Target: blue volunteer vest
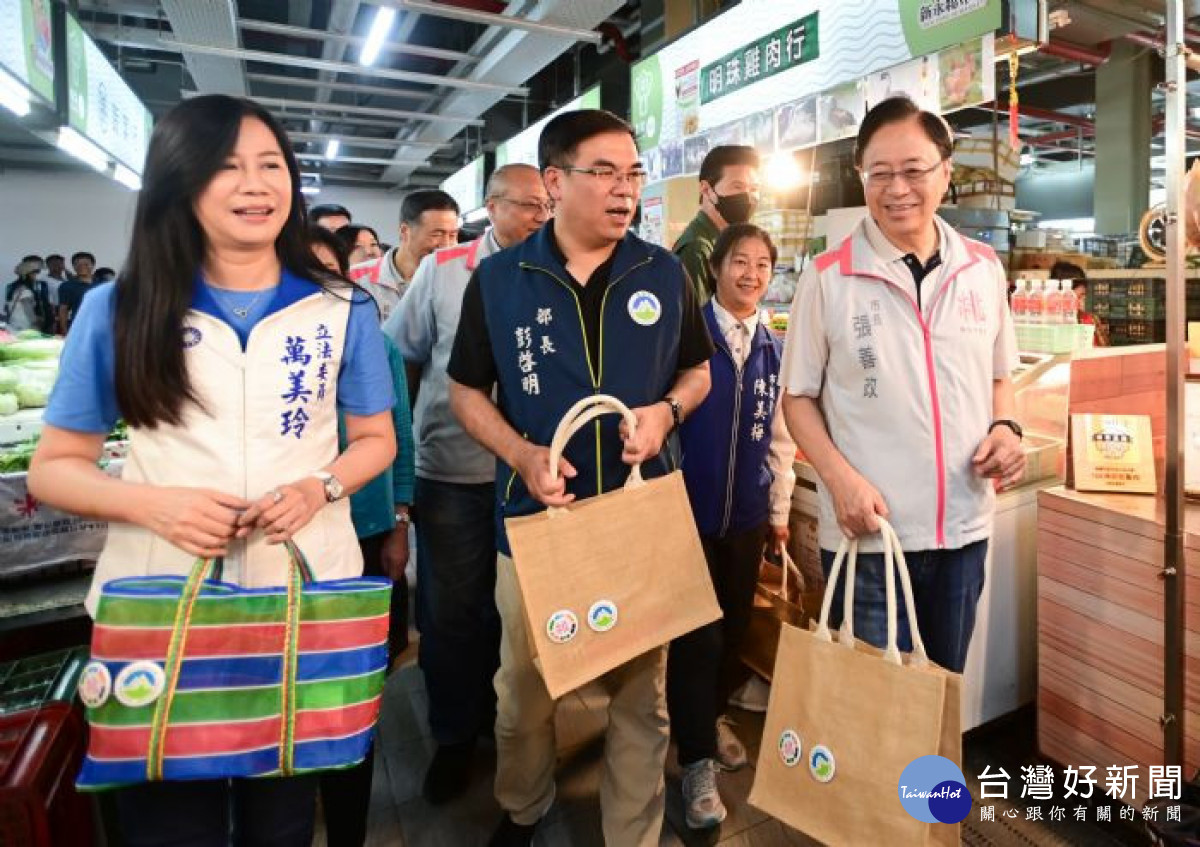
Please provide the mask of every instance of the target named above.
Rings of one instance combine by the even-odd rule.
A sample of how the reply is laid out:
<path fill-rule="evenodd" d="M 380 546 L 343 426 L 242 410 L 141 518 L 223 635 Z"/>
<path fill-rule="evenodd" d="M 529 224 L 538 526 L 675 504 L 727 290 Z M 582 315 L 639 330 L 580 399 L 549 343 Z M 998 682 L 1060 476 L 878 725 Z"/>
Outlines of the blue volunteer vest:
<path fill-rule="evenodd" d="M 710 362 L 712 386 L 705 400 L 682 425 L 680 435 L 682 451 L 681 467 L 699 533 L 707 537 L 719 537 L 760 526 L 769 519 L 769 491 L 773 479 L 768 463 L 772 424 L 777 407 L 782 345 L 760 322 L 751 343 L 750 354 L 739 374 L 710 302 L 702 309 L 717 350 Z"/>
<path fill-rule="evenodd" d="M 617 246 L 602 309 L 598 361 L 591 362 L 579 298 L 552 244 L 552 226 L 547 226 L 521 244 L 499 252 L 482 262 L 477 272 L 498 380 L 498 406 L 510 425 L 528 441 L 548 447 L 562 415 L 581 398 L 600 393 L 613 395 L 633 409 L 661 400 L 674 383 L 679 353 L 685 277 L 675 256 L 628 233 Z M 618 415 L 606 415 L 583 429 L 569 441 L 563 454 L 579 473 L 568 482 L 567 490 L 581 500 L 622 486 L 630 470 L 622 460 Z M 497 459 L 498 545 L 502 552 L 509 553 L 503 518 L 539 512 L 546 507 L 530 496 L 516 471 Z M 642 465 L 647 479 L 664 474 L 668 469 L 662 455 Z"/>

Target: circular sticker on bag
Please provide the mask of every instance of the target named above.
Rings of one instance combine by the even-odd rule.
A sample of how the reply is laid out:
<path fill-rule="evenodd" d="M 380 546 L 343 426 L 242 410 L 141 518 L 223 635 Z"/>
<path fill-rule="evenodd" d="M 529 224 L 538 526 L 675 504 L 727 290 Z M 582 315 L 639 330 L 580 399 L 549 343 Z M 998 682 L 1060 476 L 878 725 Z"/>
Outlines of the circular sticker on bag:
<path fill-rule="evenodd" d="M 662 312 L 660 301 L 653 293 L 643 290 L 639 290 L 630 297 L 627 306 L 628 312 L 634 322 L 642 326 L 650 326 L 658 322 Z"/>
<path fill-rule="evenodd" d="M 579 628 L 579 623 L 575 614 L 569 610 L 561 610 L 552 614 L 547 621 L 546 628 L 547 635 L 552 642 L 560 644 L 568 642 L 575 637 Z"/>
<path fill-rule="evenodd" d="M 114 696 L 122 704 L 128 707 L 135 708 L 147 705 L 156 701 L 165 688 L 165 675 L 161 667 L 152 661 L 143 660 L 131 663 L 122 669 L 117 675 L 113 685 Z"/>
<path fill-rule="evenodd" d="M 808 758 L 808 765 L 810 773 L 815 780 L 822 783 L 828 783 L 834 778 L 836 770 L 836 763 L 832 753 L 825 745 L 817 745 L 812 748 Z"/>
<path fill-rule="evenodd" d="M 784 765 L 790 768 L 799 764 L 802 760 L 802 743 L 799 734 L 791 729 L 786 729 L 781 733 L 778 743 L 778 750 Z"/>
<path fill-rule="evenodd" d="M 587 618 L 589 627 L 595 632 L 602 633 L 611 630 L 616 624 L 618 620 L 618 608 L 614 602 L 607 600 L 599 600 L 590 607 Z"/>
<path fill-rule="evenodd" d="M 103 705 L 109 698 L 112 692 L 112 677 L 106 665 L 101 662 L 92 660 L 86 665 L 81 674 L 77 688 L 81 700 L 87 708 L 97 708 Z"/>

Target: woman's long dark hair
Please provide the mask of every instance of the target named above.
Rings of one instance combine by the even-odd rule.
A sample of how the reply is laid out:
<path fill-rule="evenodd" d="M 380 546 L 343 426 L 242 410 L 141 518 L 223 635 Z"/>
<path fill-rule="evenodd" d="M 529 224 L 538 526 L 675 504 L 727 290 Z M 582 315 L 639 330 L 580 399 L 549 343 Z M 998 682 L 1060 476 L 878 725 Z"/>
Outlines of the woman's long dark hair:
<path fill-rule="evenodd" d="M 259 120 L 273 133 L 281 149 L 292 181 L 292 207 L 274 246 L 282 267 L 319 285 L 328 276 L 310 252 L 306 238 L 305 208 L 298 166 L 285 131 L 257 102 L 223 95 L 206 95 L 187 100 L 170 111 L 156 126 L 150 141 L 128 257 L 116 285 L 115 334 L 115 389 L 122 416 L 132 426 L 152 428 L 161 423 L 180 424 L 185 403 L 198 401 L 187 372 L 182 341 L 183 320 L 192 303 L 194 280 L 206 256 L 206 239 L 194 212 L 194 203 L 234 150 L 244 117 Z"/>

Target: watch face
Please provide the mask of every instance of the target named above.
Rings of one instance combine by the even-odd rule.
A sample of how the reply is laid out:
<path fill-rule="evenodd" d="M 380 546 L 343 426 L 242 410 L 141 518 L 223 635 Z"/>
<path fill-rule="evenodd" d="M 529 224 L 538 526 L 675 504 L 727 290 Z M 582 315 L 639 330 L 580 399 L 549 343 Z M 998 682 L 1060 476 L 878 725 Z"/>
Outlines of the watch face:
<path fill-rule="evenodd" d="M 331 475 L 325 480 L 325 488 L 327 499 L 332 502 L 342 497 L 344 489 L 339 480 Z"/>

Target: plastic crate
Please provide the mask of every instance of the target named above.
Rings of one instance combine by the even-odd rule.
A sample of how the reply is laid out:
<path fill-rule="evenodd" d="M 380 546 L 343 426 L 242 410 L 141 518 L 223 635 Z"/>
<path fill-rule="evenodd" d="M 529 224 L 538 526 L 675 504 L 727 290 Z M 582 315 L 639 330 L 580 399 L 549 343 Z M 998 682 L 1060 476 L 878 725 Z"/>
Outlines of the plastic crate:
<path fill-rule="evenodd" d="M 86 646 L 42 654 L 0 664 L 0 716 L 36 708 L 48 703 L 58 701 L 70 702 L 74 699 L 76 684 L 89 655 Z"/>
<path fill-rule="evenodd" d="M 1068 353 L 1083 349 L 1087 349 L 1093 346 L 1095 328 L 1093 324 L 1023 324 L 1015 324 L 1018 349 L 1024 352 L 1057 354 Z"/>
<path fill-rule="evenodd" d="M 1126 310 L 1126 316 L 1131 320 L 1165 320 L 1166 310 L 1165 301 L 1154 298 L 1129 299 L 1125 304 Z"/>
<path fill-rule="evenodd" d="M 90 847 L 93 840 L 91 801 L 74 790 L 74 778 L 80 766 L 84 750 L 83 722 L 77 710 L 66 702 L 52 702 L 42 707 L 0 716 L 0 845 L 18 845 L 22 847 L 50 847 L 54 845 Z"/>

